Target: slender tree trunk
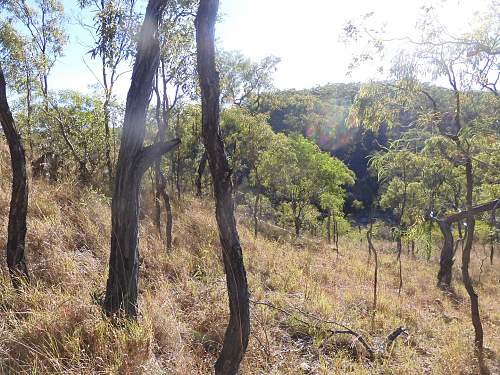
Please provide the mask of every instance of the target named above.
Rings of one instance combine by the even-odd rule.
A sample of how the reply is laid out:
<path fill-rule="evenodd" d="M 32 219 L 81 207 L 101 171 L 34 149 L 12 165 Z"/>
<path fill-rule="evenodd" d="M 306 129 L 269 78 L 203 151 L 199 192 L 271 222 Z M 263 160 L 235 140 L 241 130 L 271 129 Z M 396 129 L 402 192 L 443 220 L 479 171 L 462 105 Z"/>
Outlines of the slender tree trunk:
<path fill-rule="evenodd" d="M 374 330 L 375 326 L 375 318 L 377 306 L 377 295 L 378 273 L 378 259 L 377 252 L 372 242 L 372 229 L 373 223 L 372 218 L 370 213 L 370 223 L 369 228 L 367 232 L 367 240 L 370 257 L 373 251 L 374 257 L 374 268 L 373 291 L 373 299 L 372 310 L 371 325 L 371 329 Z"/>
<path fill-rule="evenodd" d="M 474 289 L 469 273 L 469 269 L 470 257 L 474 238 L 475 220 L 473 215 L 469 214 L 466 219 L 467 227 L 466 239 L 462 255 L 462 276 L 464 285 L 470 298 L 471 308 L 471 318 L 475 333 L 475 347 L 479 362 L 482 375 L 488 372 L 485 368 L 483 357 L 483 331 L 479 309 L 479 299 L 477 294 Z M 472 160 L 468 157 L 465 164 L 466 170 L 466 200 L 467 210 L 470 214 L 472 210 L 473 177 Z"/>
<path fill-rule="evenodd" d="M 331 244 L 331 214 L 329 211 L 327 219 L 327 239 L 329 244 Z"/>
<path fill-rule="evenodd" d="M 139 36 L 138 48 L 133 70 L 130 89 L 128 93 L 120 149 L 118 157 L 112 202 L 112 214 L 111 249 L 109 264 L 109 273 L 104 304 L 104 309 L 108 315 L 123 314 L 129 317 L 137 317 L 137 288 L 139 263 L 138 242 L 139 198 L 140 183 L 144 172 L 157 160 L 163 155 L 178 145 L 179 141 L 159 142 L 148 147 L 144 147 L 146 113 L 153 84 L 154 75 L 158 69 L 159 55 L 158 28 L 162 12 L 168 0 L 150 0 L 147 6 L 144 21 Z"/>
<path fill-rule="evenodd" d="M 250 329 L 249 294 L 242 252 L 234 215 L 234 205 L 232 191 L 231 173 L 225 152 L 219 124 L 220 116 L 220 110 L 219 106 L 220 96 L 219 76 L 215 64 L 215 25 L 218 8 L 218 0 L 200 0 L 196 21 L 197 63 L 201 90 L 202 106 L 202 134 L 213 181 L 216 209 L 216 216 L 223 253 L 223 261 L 226 274 L 230 312 L 229 323 L 227 327 L 221 352 L 215 364 L 215 375 L 233 375 L 237 374 L 239 366 L 247 347 Z"/>
<path fill-rule="evenodd" d="M 170 197 L 166 190 L 167 186 L 166 178 L 162 170 L 160 161 L 159 160 L 155 162 L 155 171 L 156 191 L 155 196 L 156 198 L 155 215 L 157 222 L 157 229 L 161 231 L 161 202 L 160 198 L 163 200 L 166 213 L 166 246 L 167 250 L 172 250 L 173 226 L 173 215 Z M 169 117 L 168 110 L 168 96 L 164 93 L 162 102 L 158 86 L 159 84 L 159 75 L 157 72 L 154 89 L 156 96 L 156 118 L 158 130 L 158 139 L 160 142 L 164 142 L 166 138 L 166 133 L 168 126 L 168 121 Z M 163 88 L 166 91 L 166 84 L 164 81 Z M 163 114 L 160 116 L 160 111 Z"/>
<path fill-rule="evenodd" d="M 498 235 L 496 225 L 496 207 L 492 210 L 491 217 L 491 227 L 492 232 L 490 238 L 490 264 L 493 265 L 495 243 L 498 242 Z"/>
<path fill-rule="evenodd" d="M 429 220 L 428 235 L 428 242 L 426 252 L 427 250 L 426 257 L 429 261 L 432 254 L 432 239 L 433 221 L 431 220 Z"/>
<path fill-rule="evenodd" d="M 103 105 L 104 113 L 105 142 L 105 152 L 106 164 L 108 173 L 108 177 L 110 192 L 112 192 L 113 188 L 113 168 L 111 154 L 111 142 L 110 119 L 110 93 L 106 92 L 105 100 Z"/>
<path fill-rule="evenodd" d="M 25 257 L 25 248 L 26 220 L 28 204 L 28 186 L 26 172 L 25 152 L 21 142 L 21 138 L 16 129 L 14 120 L 7 100 L 6 91 L 6 82 L 0 61 L 0 121 L 10 150 L 12 173 L 12 188 L 9 215 L 8 228 L 7 249 L 6 253 L 7 257 L 7 263 L 13 286 L 17 289 L 21 286 L 23 282 L 29 282 L 29 275 Z"/>
<path fill-rule="evenodd" d="M 160 182 L 159 177 L 159 173 L 158 175 L 157 171 L 160 167 L 158 162 L 155 162 L 155 167 L 153 182 L 152 186 L 153 190 L 155 208 L 154 209 L 154 220 L 155 226 L 158 232 L 161 233 L 161 198 L 159 188 Z"/>
<path fill-rule="evenodd" d="M 177 190 L 177 199 L 180 200 L 181 198 L 181 163 L 180 152 L 177 152 L 177 155 L 175 159 L 177 165 L 175 169 L 175 187 Z"/>
<path fill-rule="evenodd" d="M 400 233 L 396 236 L 398 236 L 396 239 L 396 251 L 398 254 L 397 259 L 401 258 L 401 254 L 403 251 L 403 245 L 401 241 L 401 233 Z"/>
<path fill-rule="evenodd" d="M 402 257 L 401 255 L 398 259 L 399 271 L 399 281 L 398 292 L 398 296 L 400 296 L 403 286 L 402 268 Z"/>
<path fill-rule="evenodd" d="M 261 192 L 257 191 L 255 199 L 254 207 L 253 211 L 254 227 L 254 234 L 255 238 L 257 238 L 258 232 L 258 214 L 260 198 L 260 193 Z"/>
<path fill-rule="evenodd" d="M 158 200 L 161 196 L 165 208 L 166 216 L 165 231 L 166 247 L 169 252 L 172 248 L 173 230 L 173 212 L 170 197 L 166 190 L 166 181 L 165 176 L 161 170 L 161 166 L 159 160 L 155 164 L 155 174 L 158 180 L 157 188 L 157 192 Z"/>
<path fill-rule="evenodd" d="M 338 223 L 335 217 L 334 218 L 334 238 L 337 255 L 338 258 L 339 252 L 339 236 L 338 227 Z"/>
<path fill-rule="evenodd" d="M 33 159 L 34 155 L 33 144 L 32 125 L 31 121 L 32 115 L 32 108 L 31 85 L 31 76 L 27 68 L 26 79 L 26 94 L 27 116 L 26 120 L 27 124 L 28 138 L 29 147 L 30 159 Z"/>
<path fill-rule="evenodd" d="M 206 151 L 204 151 L 197 170 L 197 175 L 195 183 L 196 187 L 196 196 L 201 197 L 203 192 L 202 191 L 202 181 L 204 170 L 205 170 L 208 156 Z"/>

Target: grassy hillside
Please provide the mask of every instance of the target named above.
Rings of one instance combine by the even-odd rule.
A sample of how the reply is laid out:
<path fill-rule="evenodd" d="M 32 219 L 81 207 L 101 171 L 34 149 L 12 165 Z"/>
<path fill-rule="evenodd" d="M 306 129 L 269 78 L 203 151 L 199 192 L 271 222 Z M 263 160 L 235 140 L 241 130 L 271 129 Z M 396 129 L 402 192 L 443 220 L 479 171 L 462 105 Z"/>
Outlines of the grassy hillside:
<path fill-rule="evenodd" d="M 227 318 L 225 278 L 221 264 L 217 230 L 213 216 L 212 202 L 188 197 L 175 204 L 175 235 L 173 252 L 167 253 L 148 215 L 141 221 L 140 317 L 137 323 L 123 321 L 113 324 L 103 316 L 97 302 L 104 291 L 109 244 L 110 218 L 109 201 L 95 192 L 78 189 L 73 182 L 62 182 L 52 186 L 43 181 L 32 181 L 30 188 L 28 240 L 28 259 L 33 284 L 18 294 L 10 286 L 3 251 L 0 258 L 0 374 L 210 374 L 221 344 Z M 405 254 L 403 258 L 404 291 L 398 296 L 398 268 L 389 243 L 375 241 L 379 253 L 379 301 L 374 330 L 370 327 L 373 263 L 367 264 L 366 243 L 355 234 L 341 238 L 339 257 L 325 242 L 309 241 L 299 245 L 262 238 L 254 239 L 250 229 L 241 223 L 239 227 L 253 302 L 266 301 L 273 305 L 252 304 L 252 332 L 249 347 L 241 370 L 243 374 L 477 374 L 473 351 L 473 330 L 470 322 L 468 298 L 460 282 L 459 269 L 454 271 L 456 295 L 446 295 L 435 288 L 436 260 L 414 259 Z M 483 248 L 477 245 L 471 270 L 480 298 L 489 366 L 492 373 L 499 373 L 498 356 L 500 352 L 500 271 L 497 258 L 493 267 L 485 260 L 479 282 Z M 337 326 L 326 321 L 340 322 L 359 333 L 372 348 L 380 348 L 387 335 L 399 326 L 407 327 L 409 334 L 400 336 L 393 346 L 370 362 L 362 345 L 350 334 L 330 334 Z M 9 193 L 8 159 L 4 151 L 0 156 L 0 249 L 5 248 Z"/>

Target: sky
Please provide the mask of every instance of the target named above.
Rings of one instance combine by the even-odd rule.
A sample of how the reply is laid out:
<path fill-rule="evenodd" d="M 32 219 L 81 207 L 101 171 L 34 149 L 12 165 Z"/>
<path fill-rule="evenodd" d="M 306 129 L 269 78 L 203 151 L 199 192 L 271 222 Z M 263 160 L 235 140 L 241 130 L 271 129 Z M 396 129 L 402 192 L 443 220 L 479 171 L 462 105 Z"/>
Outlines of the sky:
<path fill-rule="evenodd" d="M 351 76 L 347 76 L 347 68 L 352 56 L 358 46 L 346 44 L 339 40 L 346 22 L 371 12 L 377 21 L 385 24 L 388 33 L 395 36 L 414 35 L 418 10 L 430 1 L 414 0 L 347 0 L 342 1 L 326 0 L 220 0 L 220 8 L 221 20 L 216 27 L 216 36 L 219 49 L 230 50 L 238 50 L 253 60 L 259 60 L 268 55 L 274 55 L 282 58 L 275 74 L 275 86 L 280 89 L 294 88 L 299 89 L 336 82 L 363 81 L 374 77 L 370 66 L 355 71 Z M 75 0 L 63 0 L 69 19 L 69 24 L 66 31 L 71 37 L 64 56 L 57 64 L 50 77 L 51 89 L 78 89 L 84 91 L 89 90 L 89 85 L 95 84 L 94 74 L 98 76 L 99 69 L 97 63 L 92 61 L 87 53 L 92 38 L 78 25 L 77 18 L 82 18 L 89 22 L 91 15 L 78 9 Z M 457 32 L 465 30 L 473 13 L 485 8 L 486 0 L 434 0 L 435 5 L 440 8 L 441 22 L 448 26 L 450 30 Z M 130 75 L 125 74 L 118 83 L 116 90 L 119 96 L 125 97 L 129 85 Z"/>

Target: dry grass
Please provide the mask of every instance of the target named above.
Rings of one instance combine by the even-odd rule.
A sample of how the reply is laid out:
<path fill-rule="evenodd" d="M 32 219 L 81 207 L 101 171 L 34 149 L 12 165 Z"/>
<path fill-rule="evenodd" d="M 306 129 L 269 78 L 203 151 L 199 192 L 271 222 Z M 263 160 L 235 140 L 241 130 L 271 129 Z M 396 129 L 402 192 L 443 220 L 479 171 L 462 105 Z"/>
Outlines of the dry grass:
<path fill-rule="evenodd" d="M 96 193 L 79 190 L 67 182 L 52 186 L 44 182 L 33 182 L 31 186 L 28 244 L 28 260 L 34 283 L 19 294 L 12 290 L 2 256 L 0 276 L 0 374 L 209 374 L 221 345 L 227 318 L 225 280 L 221 265 L 217 231 L 210 202 L 188 197 L 176 204 L 174 250 L 168 255 L 148 216 L 143 220 L 141 230 L 140 317 L 138 321 L 114 325 L 104 318 L 92 297 L 104 292 L 110 224 L 109 201 Z M 252 306 L 252 334 L 247 354 L 242 365 L 241 374 L 477 374 L 473 351 L 473 332 L 469 317 L 468 299 L 456 273 L 455 296 L 446 296 L 435 287 L 436 260 L 413 259 L 405 254 L 403 261 L 404 290 L 398 298 L 398 274 L 394 254 L 388 250 L 389 244 L 380 242 L 379 304 L 373 332 L 370 324 L 373 264 L 367 264 L 366 244 L 354 236 L 342 238 L 339 259 L 326 243 L 298 247 L 261 238 L 254 239 L 250 229 L 240 224 L 240 231 L 253 301 L 267 301 L 294 314 L 295 318 L 265 306 Z M 500 371 L 497 358 L 500 348 L 499 268 L 497 259 L 494 267 L 485 262 L 480 283 L 476 282 L 482 313 L 489 366 L 493 373 Z M 408 326 L 409 336 L 400 338 L 386 357 L 373 362 L 367 360 L 360 345 L 346 335 L 327 336 L 327 324 L 305 325 L 299 321 L 307 319 L 294 308 L 343 323 L 362 334 L 373 347 L 398 326 Z M 6 234 L 9 181 L 3 167 L 0 183 L 0 201 L 1 231 Z M 478 247 L 472 269 L 473 279 L 478 280 L 482 247 Z M 0 239 L 0 247 L 5 248 L 5 234 Z"/>

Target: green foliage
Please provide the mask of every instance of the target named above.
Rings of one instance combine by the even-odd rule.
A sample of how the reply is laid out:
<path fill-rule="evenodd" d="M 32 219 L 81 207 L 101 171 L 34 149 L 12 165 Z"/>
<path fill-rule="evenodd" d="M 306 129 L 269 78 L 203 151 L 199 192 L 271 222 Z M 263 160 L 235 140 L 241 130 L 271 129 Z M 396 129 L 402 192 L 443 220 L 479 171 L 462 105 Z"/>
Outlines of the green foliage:
<path fill-rule="evenodd" d="M 293 215 L 297 235 L 310 210 L 311 203 L 316 203 L 324 208 L 331 210 L 340 210 L 343 204 L 344 196 L 343 185 L 354 183 L 354 175 L 340 160 L 333 158 L 326 153 L 320 151 L 317 145 L 298 135 L 288 136 L 278 135 L 275 143 L 271 149 L 263 154 L 261 167 L 263 179 L 263 185 L 270 191 L 277 202 L 286 203 Z"/>
<path fill-rule="evenodd" d="M 221 73 L 221 99 L 222 103 L 240 105 L 246 104 L 249 108 L 259 107 L 260 103 L 260 96 L 264 91 L 268 91 L 273 88 L 272 76 L 280 59 L 274 56 L 269 56 L 264 58 L 259 62 L 253 62 L 239 52 L 235 51 L 223 51 L 218 56 L 217 66 Z"/>

